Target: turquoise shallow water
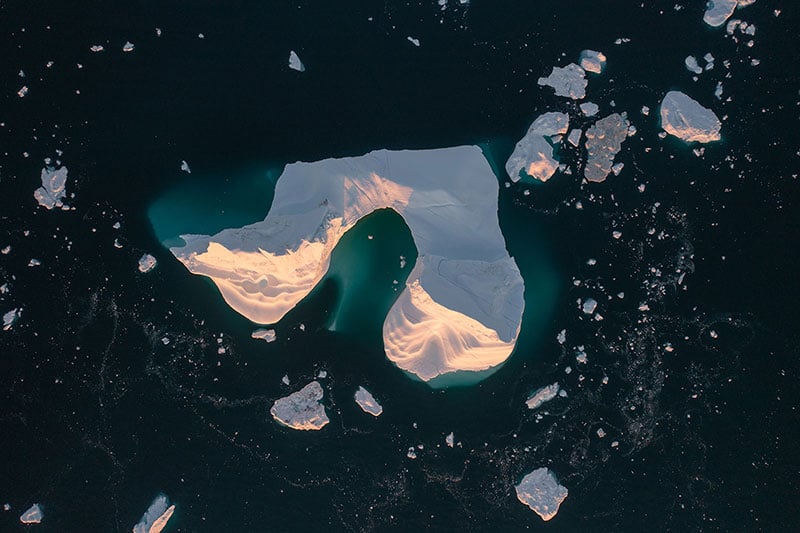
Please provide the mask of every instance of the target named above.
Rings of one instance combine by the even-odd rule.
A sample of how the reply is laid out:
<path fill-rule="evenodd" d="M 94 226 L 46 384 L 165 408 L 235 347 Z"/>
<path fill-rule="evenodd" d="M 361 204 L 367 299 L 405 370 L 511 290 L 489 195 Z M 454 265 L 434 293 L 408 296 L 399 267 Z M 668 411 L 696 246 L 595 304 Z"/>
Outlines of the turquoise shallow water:
<path fill-rule="evenodd" d="M 389 208 L 377 211 L 362 219 L 339 242 L 332 255 L 329 271 L 314 291 L 296 307 L 306 309 L 320 307 L 317 311 L 325 314 L 321 325 L 383 358 L 382 322 L 402 290 L 418 254 L 410 232 L 401 216 Z M 191 175 L 159 196 L 150 206 L 148 214 L 156 235 L 166 247 L 180 244 L 180 233 L 212 234 L 229 227 L 238 227 L 262 220 L 268 211 L 280 171 L 265 166 L 260 171 L 257 167 L 235 173 L 224 179 Z M 502 223 L 509 249 L 517 262 L 525 282 L 525 311 L 515 353 L 520 357 L 528 357 L 536 353 L 536 345 L 552 311 L 557 297 L 558 279 L 544 242 L 526 223 Z M 475 385 L 500 370 L 500 366 L 481 372 L 456 372 L 430 380 L 429 385 L 435 388 Z M 296 313 L 291 313 L 284 320 L 296 320 Z M 218 305 L 226 306 L 218 294 Z M 500 189 L 501 205 L 505 189 Z"/>

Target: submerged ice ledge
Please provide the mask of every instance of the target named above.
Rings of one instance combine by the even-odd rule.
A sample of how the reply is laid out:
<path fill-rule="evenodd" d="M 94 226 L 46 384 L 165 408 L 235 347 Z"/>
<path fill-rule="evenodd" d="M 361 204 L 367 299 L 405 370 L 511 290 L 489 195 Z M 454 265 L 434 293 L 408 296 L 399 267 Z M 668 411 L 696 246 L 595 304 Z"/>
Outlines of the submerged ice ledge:
<path fill-rule="evenodd" d="M 227 229 L 214 236 L 182 235 L 185 245 L 170 250 L 191 272 L 211 277 L 229 306 L 257 324 L 274 324 L 306 297 L 327 273 L 332 252 L 339 240 L 358 220 L 378 209 L 391 208 L 403 217 L 411 232 L 420 255 L 405 287 L 384 321 L 383 334 L 386 356 L 399 367 L 427 381 L 444 374 L 460 371 L 484 371 L 505 362 L 515 346 L 523 311 L 523 280 L 515 263 L 508 253 L 498 220 L 498 182 L 478 146 L 461 146 L 452 148 L 410 151 L 375 151 L 362 156 L 288 165 L 277 183 L 272 208 L 264 221 L 241 228 Z"/>

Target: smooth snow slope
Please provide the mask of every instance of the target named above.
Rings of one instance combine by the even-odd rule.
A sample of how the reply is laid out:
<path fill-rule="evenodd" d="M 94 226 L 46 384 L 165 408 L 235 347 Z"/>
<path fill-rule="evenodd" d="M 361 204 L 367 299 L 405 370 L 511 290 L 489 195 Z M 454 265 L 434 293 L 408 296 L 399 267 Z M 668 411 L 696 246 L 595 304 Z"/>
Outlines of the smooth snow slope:
<path fill-rule="evenodd" d="M 314 288 L 328 270 L 331 253 L 339 240 L 361 218 L 380 208 L 392 208 L 406 220 L 420 255 L 403 291 L 385 319 L 383 333 L 386 354 L 396 365 L 426 380 L 454 371 L 483 371 L 504 362 L 515 346 L 523 311 L 523 281 L 516 265 L 507 252 L 497 217 L 498 182 L 478 146 L 461 147 L 412 151 L 375 151 L 362 156 L 288 165 L 277 183 L 272 208 L 264 221 L 240 228 L 225 230 L 214 236 L 182 235 L 186 245 L 170 250 L 191 272 L 211 277 L 230 306 L 255 323 L 270 324 L 278 321 Z"/>

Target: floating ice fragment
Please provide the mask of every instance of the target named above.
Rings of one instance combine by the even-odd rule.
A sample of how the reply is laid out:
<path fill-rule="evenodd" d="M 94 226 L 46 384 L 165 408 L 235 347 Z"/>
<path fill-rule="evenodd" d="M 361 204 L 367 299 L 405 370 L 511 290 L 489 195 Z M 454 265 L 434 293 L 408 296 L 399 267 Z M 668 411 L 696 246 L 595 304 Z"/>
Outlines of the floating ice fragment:
<path fill-rule="evenodd" d="M 276 333 L 274 329 L 260 329 L 262 328 L 254 330 L 251 334 L 252 339 L 261 339 L 269 343 L 276 341 Z"/>
<path fill-rule="evenodd" d="M 160 533 L 174 513 L 175 505 L 169 505 L 168 497 L 162 494 L 155 498 L 147 510 L 142 516 L 137 524 L 133 526 L 133 533 Z"/>
<path fill-rule="evenodd" d="M 419 39 L 409 36 L 408 35 L 407 40 L 410 42 L 415 46 L 418 47 L 420 46 L 420 42 Z"/>
<path fill-rule="evenodd" d="M 585 117 L 592 117 L 598 113 L 599 109 L 598 105 L 592 102 L 587 102 L 580 104 L 580 108 Z"/>
<path fill-rule="evenodd" d="M 297 53 L 293 50 L 290 51 L 288 67 L 299 72 L 304 72 L 306 69 L 304 65 L 300 59 Z"/>
<path fill-rule="evenodd" d="M 737 5 L 737 0 L 709 0 L 706 5 L 706 10 L 703 19 L 706 24 L 713 27 L 717 27 L 725 23 L 725 22 L 732 14 Z"/>
<path fill-rule="evenodd" d="M 580 65 L 585 71 L 600 74 L 604 69 L 606 62 L 606 56 L 601 52 L 590 50 L 583 50 L 580 55 Z"/>
<path fill-rule="evenodd" d="M 704 71 L 699 65 L 696 58 L 690 55 L 685 58 L 684 62 L 687 70 L 696 74 L 700 74 Z"/>
<path fill-rule="evenodd" d="M 6 331 L 10 330 L 16 322 L 21 316 L 22 310 L 17 308 L 14 308 L 7 312 L 3 316 L 3 330 Z"/>
<path fill-rule="evenodd" d="M 582 304 L 582 311 L 586 314 L 590 314 L 594 313 L 598 305 L 598 303 L 595 299 L 591 298 L 586 298 Z"/>
<path fill-rule="evenodd" d="M 320 430 L 330 422 L 324 408 L 320 401 L 323 397 L 323 389 L 318 381 L 313 381 L 300 390 L 285 397 L 276 400 L 270 410 L 272 417 L 280 424 L 296 430 Z"/>
<path fill-rule="evenodd" d="M 547 181 L 554 174 L 558 167 L 558 162 L 553 156 L 553 147 L 547 139 L 554 135 L 567 133 L 569 119 L 567 113 L 549 112 L 538 117 L 530 126 L 527 133 L 516 145 L 514 151 L 506 163 L 505 167 L 512 181 L 518 181 L 520 177 L 520 172 L 523 171 L 528 175 L 543 182 Z"/>
<path fill-rule="evenodd" d="M 549 86 L 553 88 L 557 96 L 568 97 L 575 100 L 581 99 L 585 97 L 585 90 L 588 83 L 585 77 L 585 72 L 583 68 L 573 63 L 563 67 L 553 67 L 551 74 L 546 77 L 540 77 L 537 83 L 541 86 Z"/>
<path fill-rule="evenodd" d="M 383 409 L 371 393 L 362 386 L 359 387 L 354 396 L 356 402 L 363 411 L 376 417 L 381 416 Z"/>
<path fill-rule="evenodd" d="M 718 81 L 714 92 L 714 96 L 718 99 L 722 99 L 721 98 L 723 94 L 723 85 L 721 81 Z"/>
<path fill-rule="evenodd" d="M 557 342 L 561 345 L 565 344 L 566 340 L 566 329 L 562 329 L 558 334 L 556 338 Z"/>
<path fill-rule="evenodd" d="M 46 167 L 41 170 L 41 179 L 42 187 L 38 188 L 34 193 L 34 197 L 40 206 L 42 206 L 49 210 L 56 208 L 63 208 L 63 202 L 66 198 L 66 182 L 68 174 L 68 169 L 63 166 L 57 170 L 51 167 Z"/>
<path fill-rule="evenodd" d="M 416 459 L 417 457 L 416 451 L 414 447 L 409 447 L 408 451 L 407 452 L 407 457 L 410 459 Z"/>
<path fill-rule="evenodd" d="M 180 169 L 185 172 L 191 174 L 191 170 L 189 165 L 186 160 L 182 160 Z"/>
<path fill-rule="evenodd" d="M 145 253 L 138 261 L 138 268 L 141 273 L 145 273 L 149 272 L 155 268 L 157 264 L 157 261 L 155 257 L 149 254 Z"/>
<path fill-rule="evenodd" d="M 91 51 L 96 53 L 104 50 L 104 47 L 101 45 L 94 45 L 90 47 L 90 49 Z"/>
<path fill-rule="evenodd" d="M 24 512 L 20 517 L 20 522 L 24 524 L 37 524 L 41 522 L 43 518 L 43 513 L 41 508 L 38 503 L 34 503 L 31 507 Z"/>
<path fill-rule="evenodd" d="M 714 113 L 680 91 L 670 91 L 665 96 L 661 104 L 660 110 L 662 126 L 666 132 L 687 142 L 695 142 L 706 143 L 720 140 L 721 123 Z"/>
<path fill-rule="evenodd" d="M 619 114 L 615 113 L 598 121 L 586 131 L 586 138 L 585 145 L 588 153 L 588 157 L 584 170 L 584 175 L 587 181 L 594 182 L 603 182 L 612 170 L 615 155 L 620 151 L 622 143 L 627 138 L 630 124 L 625 113 Z"/>
<path fill-rule="evenodd" d="M 455 433 L 451 432 L 445 437 L 445 442 L 448 447 L 453 448 L 455 443 L 454 438 L 454 434 Z"/>
<path fill-rule="evenodd" d="M 134 50 L 135 46 L 134 44 L 128 41 L 123 45 L 122 51 L 123 49 L 123 52 L 131 52 Z"/>
<path fill-rule="evenodd" d="M 558 382 L 545 386 L 533 392 L 526 401 L 527 407 L 532 410 L 536 409 L 545 403 L 553 399 L 557 396 L 560 389 Z"/>
<path fill-rule="evenodd" d="M 35 258 L 31 258 L 27 266 L 30 267 L 34 267 L 41 266 L 41 261 Z"/>
<path fill-rule="evenodd" d="M 549 469 L 542 467 L 526 475 L 515 488 L 518 499 L 539 515 L 546 522 L 556 516 L 560 506 L 568 494 L 568 490 L 559 484 L 554 475 Z"/>

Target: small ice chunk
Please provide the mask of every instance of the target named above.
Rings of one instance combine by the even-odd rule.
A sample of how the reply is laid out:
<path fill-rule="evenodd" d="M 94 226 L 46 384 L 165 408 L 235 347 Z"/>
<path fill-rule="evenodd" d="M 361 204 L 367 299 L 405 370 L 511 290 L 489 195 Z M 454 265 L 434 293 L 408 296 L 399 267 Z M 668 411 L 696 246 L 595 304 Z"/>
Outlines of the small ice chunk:
<path fill-rule="evenodd" d="M 175 506 L 170 504 L 166 495 L 161 494 L 155 498 L 147 510 L 142 516 L 137 524 L 133 528 L 133 533 L 160 533 L 164 528 L 174 512 Z"/>
<path fill-rule="evenodd" d="M 40 206 L 42 206 L 49 210 L 63 207 L 63 202 L 66 198 L 66 184 L 68 173 L 68 168 L 63 166 L 57 169 L 50 167 L 43 168 L 40 175 L 42 186 L 34 192 L 34 197 Z"/>
<path fill-rule="evenodd" d="M 186 160 L 182 160 L 180 169 L 185 172 L 191 174 L 191 170 L 189 165 Z"/>
<path fill-rule="evenodd" d="M 606 434 L 605 430 L 602 427 L 597 429 L 597 432 L 596 432 L 599 438 L 604 438 Z"/>
<path fill-rule="evenodd" d="M 354 396 L 356 402 L 363 411 L 376 417 L 381 416 L 383 409 L 371 393 L 362 386 L 359 387 Z"/>
<path fill-rule="evenodd" d="M 453 448 L 455 443 L 454 438 L 454 434 L 455 433 L 451 432 L 445 437 L 445 442 L 448 447 Z"/>
<path fill-rule="evenodd" d="M 123 46 L 122 50 L 124 51 L 122 52 L 131 52 L 135 49 L 135 45 L 129 41 L 127 41 Z"/>
<path fill-rule="evenodd" d="M 533 392 L 526 401 L 527 407 L 532 410 L 536 409 L 545 403 L 553 399 L 557 396 L 560 389 L 558 382 L 545 386 Z"/>
<path fill-rule="evenodd" d="M 556 338 L 557 342 L 561 345 L 565 344 L 566 340 L 566 329 L 562 329 L 558 334 Z"/>
<path fill-rule="evenodd" d="M 600 74 L 604 69 L 606 62 L 606 56 L 601 52 L 590 50 L 583 50 L 580 55 L 580 65 L 585 71 Z"/>
<path fill-rule="evenodd" d="M 663 129 L 669 134 L 688 142 L 695 142 L 706 143 L 720 140 L 721 122 L 711 110 L 704 107 L 684 93 L 677 91 L 670 91 L 665 96 L 661 104 L 660 111 Z"/>
<path fill-rule="evenodd" d="M 272 417 L 280 424 L 296 430 L 319 430 L 329 423 L 325 408 L 320 402 L 323 397 L 323 389 L 318 381 L 313 381 L 300 390 L 285 397 L 276 400 L 270 410 Z"/>
<path fill-rule="evenodd" d="M 149 272 L 155 268 L 157 264 L 157 261 L 155 257 L 149 254 L 145 253 L 138 261 L 138 268 L 141 273 L 145 273 Z"/>
<path fill-rule="evenodd" d="M 703 72 L 703 68 L 698 64 L 697 60 L 694 56 L 690 55 L 685 58 L 684 62 L 687 70 L 696 74 L 700 74 Z"/>
<path fill-rule="evenodd" d="M 563 67 L 553 67 L 551 74 L 546 77 L 540 77 L 537 83 L 541 86 L 548 86 L 553 88 L 557 96 L 568 97 L 575 100 L 579 100 L 585 97 L 585 90 L 588 83 L 585 77 L 585 72 L 583 68 L 573 63 Z"/>
<path fill-rule="evenodd" d="M 23 86 L 18 90 L 17 95 L 21 98 L 22 98 L 26 96 L 28 92 L 28 88 L 27 86 Z"/>
<path fill-rule="evenodd" d="M 592 298 L 586 298 L 582 304 L 582 309 L 583 313 L 588 314 L 593 314 L 598 306 L 598 302 Z"/>
<path fill-rule="evenodd" d="M 276 341 L 276 333 L 274 329 L 266 329 L 260 328 L 255 330 L 251 334 L 251 338 L 256 339 L 261 339 L 269 343 Z"/>
<path fill-rule="evenodd" d="M 586 138 L 585 145 L 588 153 L 588 157 L 584 170 L 584 176 L 588 182 L 603 182 L 612 171 L 615 156 L 620 151 L 622 143 L 627 139 L 630 124 L 625 113 L 620 114 L 614 113 L 598 121 L 586 131 Z"/>
<path fill-rule="evenodd" d="M 416 459 L 417 457 L 416 451 L 414 447 L 409 447 L 408 451 L 407 452 L 407 457 L 410 459 Z"/>
<path fill-rule="evenodd" d="M 541 467 L 526 475 L 515 488 L 518 499 L 539 515 L 546 522 L 556 516 L 561 504 L 568 495 L 568 490 L 559 484 L 553 473 L 545 467 Z"/>
<path fill-rule="evenodd" d="M 723 94 L 723 83 L 720 81 L 718 81 L 714 92 L 714 96 L 718 99 L 721 99 Z"/>
<path fill-rule="evenodd" d="M 555 172 L 558 168 L 558 162 L 553 155 L 553 147 L 548 139 L 553 136 L 566 133 L 568 129 L 569 118 L 567 114 L 556 112 L 549 112 L 543 114 L 534 120 L 524 137 L 517 143 L 513 152 L 506 163 L 505 168 L 511 180 L 515 182 L 520 179 L 520 172 L 523 171 L 528 175 L 543 182 L 547 181 Z"/>
<path fill-rule="evenodd" d="M 621 172 L 624 167 L 624 163 L 620 162 L 615 164 L 610 168 L 615 176 L 618 176 Z"/>
<path fill-rule="evenodd" d="M 292 49 L 290 52 L 288 65 L 290 68 L 299 72 L 304 72 L 306 69 L 303 63 L 300 59 L 297 53 Z"/>
<path fill-rule="evenodd" d="M 101 45 L 94 45 L 90 47 L 90 49 L 91 51 L 96 53 L 104 50 L 104 47 Z"/>
<path fill-rule="evenodd" d="M 410 42 L 415 46 L 418 47 L 420 46 L 420 42 L 419 39 L 409 36 L 408 35 L 407 40 Z"/>
<path fill-rule="evenodd" d="M 585 117 L 591 117 L 597 114 L 599 110 L 599 106 L 592 102 L 586 102 L 582 104 L 581 103 L 580 108 Z"/>
<path fill-rule="evenodd" d="M 16 322 L 20 318 L 22 310 L 15 308 L 7 312 L 3 316 L 3 331 L 7 331 L 11 329 Z"/>
<path fill-rule="evenodd" d="M 710 26 L 715 27 L 721 26 L 733 13 L 738 4 L 737 0 L 709 0 L 706 5 L 706 9 L 703 18 L 704 22 Z"/>
<path fill-rule="evenodd" d="M 573 146 L 577 147 L 579 145 L 582 132 L 580 129 L 574 129 L 569 132 L 567 139 L 569 143 Z"/>
<path fill-rule="evenodd" d="M 24 524 L 37 524 L 41 522 L 43 518 L 43 513 L 41 508 L 38 503 L 34 503 L 31 507 L 26 510 L 20 517 L 20 522 Z"/>

